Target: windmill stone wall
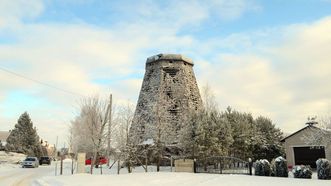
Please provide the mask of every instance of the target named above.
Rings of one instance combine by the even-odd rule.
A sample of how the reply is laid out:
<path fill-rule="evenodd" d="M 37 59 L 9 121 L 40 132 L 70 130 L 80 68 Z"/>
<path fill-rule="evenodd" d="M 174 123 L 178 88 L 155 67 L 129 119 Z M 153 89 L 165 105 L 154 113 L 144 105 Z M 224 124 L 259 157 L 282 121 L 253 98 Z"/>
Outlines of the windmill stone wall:
<path fill-rule="evenodd" d="M 144 77 L 132 125 L 131 124 L 130 134 L 136 144 L 157 139 L 158 127 L 162 124 L 162 130 L 168 130 L 162 135 L 167 144 L 176 144 L 178 141 L 178 133 L 188 117 L 194 112 L 198 111 L 202 107 L 202 103 L 199 91 L 193 69 L 193 64 L 192 60 L 181 55 L 177 54 L 160 54 L 147 58 Z"/>

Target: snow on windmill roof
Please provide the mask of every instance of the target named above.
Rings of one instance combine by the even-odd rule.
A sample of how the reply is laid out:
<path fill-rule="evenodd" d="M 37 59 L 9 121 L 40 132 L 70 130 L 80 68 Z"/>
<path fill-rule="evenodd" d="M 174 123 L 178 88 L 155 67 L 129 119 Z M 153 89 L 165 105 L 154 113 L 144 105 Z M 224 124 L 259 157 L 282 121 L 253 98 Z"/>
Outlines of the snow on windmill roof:
<path fill-rule="evenodd" d="M 150 63 L 162 60 L 166 60 L 179 61 L 184 61 L 189 64 L 192 65 L 194 65 L 193 61 L 191 61 L 193 60 L 180 54 L 159 54 L 157 55 L 153 55 L 155 56 L 148 57 L 146 62 L 147 64 Z"/>

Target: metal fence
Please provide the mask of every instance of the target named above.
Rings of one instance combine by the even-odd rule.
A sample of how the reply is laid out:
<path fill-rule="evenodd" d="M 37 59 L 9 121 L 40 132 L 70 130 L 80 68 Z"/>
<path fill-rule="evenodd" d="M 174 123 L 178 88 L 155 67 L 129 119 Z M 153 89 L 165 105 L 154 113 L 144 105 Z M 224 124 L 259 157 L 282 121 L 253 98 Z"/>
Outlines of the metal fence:
<path fill-rule="evenodd" d="M 195 171 L 198 173 L 205 173 L 224 174 L 250 174 L 249 168 L 250 170 L 249 162 L 233 157 L 223 156 L 216 156 L 214 157 L 210 157 L 199 159 L 196 160 Z"/>

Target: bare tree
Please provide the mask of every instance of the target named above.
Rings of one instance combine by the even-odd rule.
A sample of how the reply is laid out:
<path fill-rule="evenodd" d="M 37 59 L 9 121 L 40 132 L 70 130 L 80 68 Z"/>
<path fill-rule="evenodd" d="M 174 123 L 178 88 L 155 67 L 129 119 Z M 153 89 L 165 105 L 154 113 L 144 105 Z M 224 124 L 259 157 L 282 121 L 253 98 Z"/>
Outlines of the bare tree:
<path fill-rule="evenodd" d="M 69 138 L 68 140 L 69 146 L 71 149 L 71 151 L 77 154 L 77 152 L 87 152 L 91 151 L 92 148 L 93 150 L 93 144 L 89 137 L 88 139 L 86 136 L 88 136 L 89 130 L 87 123 L 85 122 L 84 121 L 82 113 L 79 114 L 81 115 L 76 116 L 74 120 L 72 120 L 70 125 L 69 128 Z"/>
<path fill-rule="evenodd" d="M 101 99 L 95 96 L 96 97 L 89 97 L 82 100 L 80 106 L 80 115 L 75 118 L 71 123 L 70 132 L 72 136 L 70 138 L 70 142 L 74 152 L 82 151 L 92 153 L 93 159 L 92 163 L 98 166 L 99 162 L 98 161 L 102 151 L 105 147 L 108 138 L 107 125 L 109 121 L 108 119 L 110 110 L 110 105 L 108 101 Z"/>
<path fill-rule="evenodd" d="M 320 146 L 319 145 L 327 147 L 327 146 L 331 145 L 331 118 L 329 115 L 328 117 L 324 117 L 318 120 L 317 122 L 317 117 L 309 117 L 307 123 L 305 124 L 307 124 L 309 128 L 308 133 L 303 136 L 303 139 L 308 145 L 317 146 L 315 145 Z"/>
<path fill-rule="evenodd" d="M 127 160 L 128 166 L 128 172 L 131 173 L 132 171 L 132 159 L 130 156 L 132 155 L 130 143 L 130 138 L 129 133 L 133 118 L 134 114 L 134 105 L 128 101 L 128 103 L 124 106 L 120 106 L 118 110 L 116 121 L 118 125 L 117 126 L 117 138 L 116 136 L 117 147 L 116 147 L 121 153 L 121 158 Z"/>

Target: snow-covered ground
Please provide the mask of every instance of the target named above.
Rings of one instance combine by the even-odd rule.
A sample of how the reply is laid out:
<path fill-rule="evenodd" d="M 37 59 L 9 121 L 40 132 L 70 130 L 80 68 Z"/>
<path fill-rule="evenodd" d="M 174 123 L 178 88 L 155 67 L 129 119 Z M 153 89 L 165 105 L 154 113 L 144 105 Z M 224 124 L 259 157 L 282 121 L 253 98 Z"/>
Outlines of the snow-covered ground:
<path fill-rule="evenodd" d="M 0 186 L 30 186 L 34 180 L 39 178 L 43 176 L 47 176 L 54 175 L 54 165 L 52 166 L 39 166 L 39 168 L 22 168 L 20 164 L 19 163 L 23 161 L 26 157 L 26 155 L 17 153 L 7 153 L 3 151 L 0 151 Z"/>
<path fill-rule="evenodd" d="M 304 186 L 323 186 L 330 185 L 331 181 L 312 179 L 304 179 L 284 178 L 266 177 L 262 177 L 243 175 L 229 175 L 207 174 L 180 173 L 168 172 L 162 172 L 158 173 L 152 172 L 150 173 L 135 173 L 131 174 L 109 175 L 101 175 L 79 174 L 72 176 L 57 176 L 45 177 L 35 180 L 34 185 L 37 186 L 85 186 L 96 185 L 101 186 L 105 185 L 128 186 L 176 186 L 212 186 L 216 185 L 233 186 Z"/>
<path fill-rule="evenodd" d="M 54 175 L 54 166 L 43 165 L 38 167 L 39 168 L 22 168 L 20 165 L 16 164 L 11 164 L 5 163 L 7 164 L 1 164 L 0 169 L 0 185 L 3 186 L 31 186 L 34 180 L 44 176 L 49 176 Z"/>
<path fill-rule="evenodd" d="M 0 151 L 0 166 L 4 164 L 16 164 L 22 161 L 27 157 L 25 156 L 27 155 L 18 153 L 10 152 L 6 153 L 5 151 Z"/>
<path fill-rule="evenodd" d="M 119 175 L 117 175 L 117 163 L 110 170 L 103 165 L 103 175 L 100 175 L 101 169 L 94 169 L 93 175 L 87 173 L 83 174 L 77 174 L 71 175 L 71 160 L 64 160 L 63 167 L 63 175 L 59 175 L 60 162 L 52 162 L 52 166 L 41 166 L 38 168 L 25 169 L 21 168 L 19 164 L 12 164 L 25 157 L 25 156 L 19 154 L 9 155 L 0 154 L 1 161 L 0 166 L 0 186 L 13 186 L 17 185 L 30 186 L 89 186 L 93 185 L 100 186 L 106 185 L 129 186 L 163 186 L 188 185 L 207 186 L 219 185 L 230 186 L 278 186 L 282 185 L 299 186 L 322 186 L 331 185 L 331 180 L 317 180 L 315 172 L 312 179 L 277 178 L 273 177 L 265 177 L 242 175 L 199 174 L 187 173 L 181 173 L 169 172 L 171 167 L 161 168 L 161 172 L 157 173 L 155 166 L 149 166 L 147 174 L 141 166 L 134 169 L 132 174 L 128 174 L 127 169 L 122 168 Z M 57 164 L 57 176 L 55 176 L 55 168 Z M 89 171 L 89 166 L 86 166 L 86 171 Z"/>
<path fill-rule="evenodd" d="M 66 171 L 66 175 L 60 176 L 49 176 L 36 179 L 33 183 L 34 186 L 85 186 L 96 185 L 101 186 L 105 185 L 128 186 L 175 186 L 179 185 L 188 186 L 194 185 L 201 186 L 212 186 L 216 185 L 233 186 L 278 186 L 282 185 L 287 186 L 287 185 L 294 186 L 316 186 L 314 185 L 322 186 L 330 185 L 331 181 L 318 180 L 314 174 L 313 179 L 276 178 L 274 177 L 266 177 L 242 175 L 231 175 L 209 174 L 180 173 L 170 172 L 170 167 L 161 167 L 162 172 L 156 173 L 156 166 L 149 166 L 148 170 L 149 172 L 145 173 L 143 167 L 137 167 L 132 171 L 135 173 L 129 174 L 126 168 L 122 168 L 119 175 L 117 175 L 117 163 L 110 169 L 105 167 L 102 169 L 103 175 L 100 175 L 100 168 L 94 170 L 93 175 L 87 173 L 83 174 L 68 175 L 71 160 L 65 160 L 64 166 Z M 89 171 L 89 166 L 86 166 L 86 170 Z"/>

